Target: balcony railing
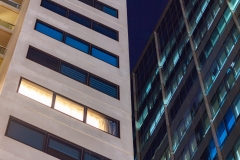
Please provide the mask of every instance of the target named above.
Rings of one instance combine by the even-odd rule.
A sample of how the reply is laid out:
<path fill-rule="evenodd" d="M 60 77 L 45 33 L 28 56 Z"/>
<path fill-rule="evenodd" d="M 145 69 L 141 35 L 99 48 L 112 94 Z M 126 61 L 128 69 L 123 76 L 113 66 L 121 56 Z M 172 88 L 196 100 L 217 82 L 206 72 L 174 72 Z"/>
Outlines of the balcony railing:
<path fill-rule="evenodd" d="M 5 3 L 18 9 L 20 9 L 21 5 L 16 2 L 15 2 L 12 0 L 0 0 L 1 1 Z"/>
<path fill-rule="evenodd" d="M 10 30 L 13 30 L 14 29 L 14 25 L 4 21 L 0 19 L 0 26 L 2 26 Z"/>
<path fill-rule="evenodd" d="M 4 56 L 6 51 L 6 48 L 0 45 L 0 57 Z"/>

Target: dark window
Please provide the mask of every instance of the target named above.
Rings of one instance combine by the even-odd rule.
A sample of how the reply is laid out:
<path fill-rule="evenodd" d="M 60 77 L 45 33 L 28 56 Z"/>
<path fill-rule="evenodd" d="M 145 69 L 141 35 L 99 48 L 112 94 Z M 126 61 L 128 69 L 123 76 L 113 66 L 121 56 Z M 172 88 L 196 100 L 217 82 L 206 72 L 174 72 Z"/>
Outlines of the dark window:
<path fill-rule="evenodd" d="M 64 62 L 61 62 L 60 73 L 61 73 L 66 76 L 71 78 L 79 82 L 86 84 L 87 80 L 87 73 L 84 71 L 76 67 L 74 67 L 74 66 Z"/>
<path fill-rule="evenodd" d="M 93 22 L 93 27 L 92 29 L 104 35 L 106 35 L 106 36 L 116 40 L 118 40 L 118 32 L 112 29 L 108 28 L 105 26 L 97 22 Z"/>
<path fill-rule="evenodd" d="M 48 146 L 47 149 L 47 153 L 51 155 L 60 159 L 67 160 L 80 160 L 81 158 L 82 151 L 77 148 L 76 148 L 73 146 L 69 145 L 66 143 L 62 141 L 58 140 L 54 138 L 49 138 Z"/>
<path fill-rule="evenodd" d="M 46 134 L 45 134 L 34 129 L 27 127 L 29 126 L 23 125 L 17 121 L 13 120 L 10 120 L 8 126 L 6 133 L 6 137 L 7 136 L 20 142 L 37 149 L 43 151 L 44 149 Z"/>
<path fill-rule="evenodd" d="M 70 10 L 69 13 L 69 14 L 68 18 L 73 21 L 74 21 L 88 28 L 91 28 L 91 19 L 90 19 L 79 14 L 75 12 Z"/>
<path fill-rule="evenodd" d="M 93 6 L 93 0 L 78 0 L 88 5 Z"/>
<path fill-rule="evenodd" d="M 41 6 L 43 6 L 43 7 L 56 13 L 65 17 L 67 16 L 67 10 L 66 8 L 56 4 L 50 1 L 46 0 L 42 0 Z"/>
<path fill-rule="evenodd" d="M 44 23 L 37 21 L 36 23 L 35 30 L 36 30 L 46 35 L 55 39 L 59 41 L 62 41 L 63 39 L 63 33 L 60 31 L 48 25 L 45 25 Z"/>
<path fill-rule="evenodd" d="M 27 123 L 13 117 L 10 117 L 6 133 L 6 136 L 14 139 L 27 145 L 42 151 L 46 153 L 62 160 L 111 160 L 93 152 L 71 143 L 63 139 L 50 134 L 45 131 L 39 129 Z M 46 145 L 46 149 L 44 149 L 45 143 Z M 83 151 L 84 152 L 84 156 L 82 156 Z"/>
<path fill-rule="evenodd" d="M 33 61 L 46 67 L 56 71 L 64 75 L 77 81 L 85 84 L 91 87 L 108 95 L 115 98 L 119 99 L 119 89 L 117 85 L 113 84 L 112 83 L 93 75 L 82 69 L 70 64 L 50 55 L 43 52 L 30 46 L 28 51 L 27 58 Z"/>
<path fill-rule="evenodd" d="M 101 79 L 96 77 L 97 76 L 90 75 L 90 77 L 89 86 L 90 86 L 95 89 L 100 91 L 113 97 L 116 98 L 118 97 L 118 87 L 115 85 L 113 85 Z"/>
<path fill-rule="evenodd" d="M 39 50 L 35 48 L 31 47 L 30 46 L 27 54 L 27 58 L 33 61 L 46 67 L 55 71 L 58 71 L 59 61 L 58 59 L 49 55 L 47 55 Z"/>

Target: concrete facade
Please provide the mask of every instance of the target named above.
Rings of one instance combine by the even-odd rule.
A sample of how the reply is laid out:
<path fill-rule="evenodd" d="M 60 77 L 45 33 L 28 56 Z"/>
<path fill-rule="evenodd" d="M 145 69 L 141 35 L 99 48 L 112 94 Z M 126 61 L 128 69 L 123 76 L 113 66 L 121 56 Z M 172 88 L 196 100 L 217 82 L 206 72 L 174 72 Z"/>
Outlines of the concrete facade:
<path fill-rule="evenodd" d="M 14 140 L 5 136 L 6 129 L 10 115 L 71 142 L 111 159 L 118 160 L 133 160 L 132 137 L 131 114 L 130 78 L 129 67 L 128 36 L 127 22 L 126 0 L 100 0 L 106 4 L 119 10 L 119 18 L 113 17 L 81 2 L 77 0 L 53 0 L 53 1 L 118 31 L 119 33 L 119 41 L 116 41 L 72 21 L 40 6 L 41 0 L 24 0 L 22 4 L 13 34 L 7 46 L 7 51 L 3 62 L 0 69 L 1 96 L 0 97 L 0 159 L 28 160 L 32 159 L 37 160 L 51 160 L 56 158 Z M 120 138 L 115 137 L 100 130 L 61 113 L 22 95 L 17 92 L 19 81 L 21 77 L 25 78 L 31 81 L 78 102 L 117 120 L 120 122 Z M 105 79 L 119 86 L 120 100 L 111 97 L 98 91 L 38 64 L 26 59 L 27 50 L 30 45 L 96 75 Z M 34 30 L 34 27 L 37 19 L 42 21 L 93 44 L 119 56 L 119 68 L 115 67 L 64 44 Z"/>

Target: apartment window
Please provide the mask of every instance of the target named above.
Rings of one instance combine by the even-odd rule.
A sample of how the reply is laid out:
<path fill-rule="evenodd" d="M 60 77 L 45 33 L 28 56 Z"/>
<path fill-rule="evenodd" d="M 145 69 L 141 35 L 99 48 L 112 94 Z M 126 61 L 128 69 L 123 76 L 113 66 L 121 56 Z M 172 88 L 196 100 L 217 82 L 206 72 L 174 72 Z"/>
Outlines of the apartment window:
<path fill-rule="evenodd" d="M 118 18 L 118 11 L 115 9 L 103 3 L 96 0 L 93 2 L 95 2 L 94 7 L 97 8 L 97 9 L 102 11 L 114 17 Z"/>
<path fill-rule="evenodd" d="M 118 18 L 118 10 L 114 9 L 114 8 L 107 5 L 103 3 L 96 0 L 78 0 L 88 5 L 92 6 L 97 9 L 102 11 L 114 17 Z"/>
<path fill-rule="evenodd" d="M 46 133 L 40 131 L 33 128 L 29 128 L 28 126 L 24 125 L 22 125 L 19 121 L 13 120 L 11 117 L 9 122 L 6 133 L 6 137 L 7 136 L 11 138 L 27 145 L 39 150 L 43 151 L 44 149 L 45 142 L 44 142 L 46 138 Z"/>
<path fill-rule="evenodd" d="M 49 106 L 47 107 L 51 107 L 53 95 L 53 92 L 40 86 L 25 79 L 21 79 L 20 86 L 19 85 L 18 93 L 19 93 L 30 98 L 43 104 Z"/>
<path fill-rule="evenodd" d="M 18 92 L 19 93 L 24 95 L 39 102 L 65 114 L 76 119 L 93 126 L 114 136 L 119 137 L 119 121 L 104 115 L 91 109 L 80 104 L 72 100 L 62 96 L 57 93 L 56 93 L 38 85 L 23 78 L 21 78 L 20 82 L 20 86 Z M 87 113 L 85 113 L 85 110 L 87 110 Z"/>
<path fill-rule="evenodd" d="M 74 48 L 92 56 L 113 66 L 118 67 L 119 67 L 119 60 L 118 56 L 117 56 L 91 44 L 76 37 L 64 32 L 57 29 L 45 23 L 38 20 L 37 20 L 36 24 L 35 29 L 36 30 L 48 36 L 64 43 Z M 91 49 L 91 54 L 90 52 Z"/>
<path fill-rule="evenodd" d="M 70 100 L 68 100 L 68 99 L 58 95 L 56 95 L 56 97 L 54 105 L 54 109 L 55 109 L 70 116 L 75 118 L 81 121 L 83 121 L 84 113 L 84 106 L 81 106 L 81 105 L 74 102 Z"/>
<path fill-rule="evenodd" d="M 85 42 L 78 39 L 72 36 L 68 35 L 66 35 L 65 43 L 68 45 L 81 51 L 88 54 L 89 52 L 89 48 L 90 48 L 89 44 L 85 43 Z"/>
<path fill-rule="evenodd" d="M 96 31 L 97 32 L 106 36 L 117 41 L 118 41 L 118 31 L 115 30 L 102 24 L 95 21 L 76 12 L 62 6 L 56 3 L 49 0 L 42 0 L 41 6 L 51 11 L 69 19 L 79 24 Z M 103 3 L 95 3 L 99 10 L 101 8 L 105 11 L 109 13 L 111 13 L 111 8 L 107 7 L 109 6 L 105 6 L 99 5 Z"/>
<path fill-rule="evenodd" d="M 63 39 L 63 33 L 57 29 L 52 27 L 39 22 L 37 22 L 35 28 L 36 30 L 46 35 L 59 41 L 62 41 Z"/>
<path fill-rule="evenodd" d="M 239 116 L 240 112 L 240 95 L 238 94 L 234 101 L 232 106 L 234 111 L 234 114 L 236 118 Z"/>
<path fill-rule="evenodd" d="M 33 126 L 16 118 L 12 117 L 10 117 L 8 125 L 6 132 L 6 136 L 39 150 L 55 157 L 64 160 L 109 160 L 108 158 L 104 157 L 86 149 L 82 147 L 76 145 L 63 139 L 49 133 Z"/>
<path fill-rule="evenodd" d="M 117 122 L 116 122 L 101 114 L 97 112 L 90 109 L 89 110 L 88 108 L 87 113 L 86 123 L 99 129 L 106 132 L 111 134 L 115 136 L 118 136 L 118 130 L 117 126 L 118 126 Z"/>
<path fill-rule="evenodd" d="M 88 73 L 85 71 L 70 64 L 65 62 L 62 62 L 60 66 L 60 70 L 59 72 L 64 75 L 77 81 L 81 83 L 85 84 L 87 83 L 87 79 Z"/>

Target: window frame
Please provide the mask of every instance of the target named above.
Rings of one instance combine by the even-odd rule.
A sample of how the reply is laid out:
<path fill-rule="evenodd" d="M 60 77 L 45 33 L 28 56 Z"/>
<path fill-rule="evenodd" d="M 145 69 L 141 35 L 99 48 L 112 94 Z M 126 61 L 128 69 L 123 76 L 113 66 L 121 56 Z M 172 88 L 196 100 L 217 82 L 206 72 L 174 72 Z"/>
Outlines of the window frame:
<path fill-rule="evenodd" d="M 117 68 L 120 68 L 119 60 L 119 56 L 112 53 L 102 48 L 97 46 L 82 39 L 71 34 L 61 30 L 62 29 L 59 29 L 43 21 L 38 19 L 36 19 L 35 26 L 34 25 L 34 30 L 49 37 L 53 39 L 58 41 L 57 39 L 51 37 L 37 30 L 36 29 L 36 27 L 37 23 L 41 23 L 54 29 L 58 31 L 63 33 L 63 36 L 62 41 L 59 41 L 60 42 L 61 42 L 70 47 L 82 52 L 91 56 L 92 57 L 93 57 L 108 64 Z M 116 58 L 117 62 L 117 65 L 116 66 L 111 64 L 106 61 L 100 60 L 102 59 L 97 58 L 94 56 L 92 56 L 92 47 L 94 47 L 105 52 L 109 55 L 115 58 Z M 66 43 L 66 36 L 68 36 L 80 41 L 80 42 L 88 44 L 89 48 L 88 53 L 87 53 L 76 48 Z M 34 46 L 33 48 L 35 48 Z"/>
<path fill-rule="evenodd" d="M 26 97 L 32 100 L 54 110 L 67 116 L 81 122 L 93 127 L 97 129 L 115 137 L 120 138 L 120 121 L 109 116 L 96 110 L 89 107 L 83 104 L 69 98 L 63 95 L 53 91 L 45 87 L 34 82 L 23 77 L 20 77 L 19 84 L 18 82 L 18 87 L 16 92 L 21 95 Z M 18 92 L 19 90 L 22 79 L 23 79 L 32 83 L 38 86 L 48 90 L 52 92 L 53 93 L 51 106 L 50 107 L 42 103 L 31 98 L 21 94 Z M 116 136 L 109 133 L 93 126 L 87 123 L 86 124 L 87 115 L 87 110 L 89 109 L 97 113 L 103 117 L 108 120 L 110 120 L 116 123 L 117 125 L 117 134 Z M 83 107 L 84 108 L 83 115 L 83 121 L 80 120 L 66 113 L 60 111 L 54 108 L 54 107 L 56 100 L 56 96 L 59 96 L 70 101 L 79 105 Z"/>
<path fill-rule="evenodd" d="M 44 130 L 33 125 L 10 115 L 9 118 L 6 130 L 4 135 L 7 137 L 17 141 L 34 149 L 38 150 L 38 149 L 35 148 L 17 140 L 10 137 L 7 134 L 8 131 L 10 126 L 10 122 L 12 121 L 21 125 L 28 128 L 29 129 L 33 130 L 39 133 L 45 134 L 46 135 L 44 139 L 44 146 L 43 150 L 39 150 L 40 151 L 49 155 L 52 156 L 52 155 L 47 152 L 48 147 L 50 138 L 54 139 L 54 140 L 58 141 L 58 142 L 68 146 L 72 146 L 74 148 L 79 151 L 81 151 L 81 155 L 80 160 L 84 160 L 83 157 L 84 152 L 86 151 L 91 153 L 102 158 L 104 158 L 104 160 L 112 160 L 102 155 L 96 153 L 74 143 L 60 137 L 56 135 Z"/>

